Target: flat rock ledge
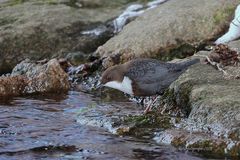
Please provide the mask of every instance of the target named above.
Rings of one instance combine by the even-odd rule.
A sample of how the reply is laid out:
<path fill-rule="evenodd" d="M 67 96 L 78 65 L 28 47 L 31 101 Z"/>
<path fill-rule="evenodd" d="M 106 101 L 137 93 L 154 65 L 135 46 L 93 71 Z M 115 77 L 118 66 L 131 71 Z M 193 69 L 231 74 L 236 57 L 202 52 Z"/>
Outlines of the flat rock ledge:
<path fill-rule="evenodd" d="M 54 92 L 58 93 L 61 92 L 67 91 L 70 87 L 68 80 L 68 75 L 62 68 L 60 64 L 57 59 L 53 59 L 45 63 L 34 63 L 29 60 L 27 60 L 23 61 L 14 68 L 11 74 L 12 75 L 2 76 L 0 78 L 0 97 L 15 96 L 37 93 Z"/>

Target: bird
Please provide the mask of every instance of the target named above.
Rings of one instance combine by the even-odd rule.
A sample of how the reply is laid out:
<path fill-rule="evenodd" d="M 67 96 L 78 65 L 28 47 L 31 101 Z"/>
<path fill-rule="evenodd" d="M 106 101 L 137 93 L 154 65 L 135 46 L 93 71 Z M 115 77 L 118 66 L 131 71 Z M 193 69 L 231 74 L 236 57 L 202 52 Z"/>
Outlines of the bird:
<path fill-rule="evenodd" d="M 103 72 L 100 82 L 102 86 L 113 88 L 119 90 L 132 96 L 141 97 L 151 96 L 156 95 L 162 95 L 166 89 L 170 86 L 170 84 L 178 78 L 183 72 L 187 70 L 188 67 L 200 61 L 197 59 L 193 59 L 178 63 L 172 63 L 160 61 L 156 59 L 146 58 L 137 58 L 128 62 L 110 67 Z M 143 113 L 148 113 L 151 109 L 151 105 L 148 106 Z"/>

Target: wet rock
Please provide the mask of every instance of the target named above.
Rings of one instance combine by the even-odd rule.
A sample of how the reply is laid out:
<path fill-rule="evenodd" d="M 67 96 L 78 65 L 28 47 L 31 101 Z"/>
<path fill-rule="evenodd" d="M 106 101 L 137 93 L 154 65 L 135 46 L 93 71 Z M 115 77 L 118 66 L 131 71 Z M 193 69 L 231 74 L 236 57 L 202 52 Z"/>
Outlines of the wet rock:
<path fill-rule="evenodd" d="M 74 111 L 77 115 L 77 120 L 81 125 L 85 125 L 98 127 L 102 127 L 106 129 L 110 132 L 114 134 L 121 135 L 131 135 L 147 138 L 149 139 L 153 137 L 154 131 L 157 130 L 169 128 L 172 126 L 170 122 L 170 117 L 167 115 L 163 115 L 159 116 L 159 112 L 158 114 L 153 113 L 145 115 L 143 113 L 143 107 L 134 102 L 130 102 L 127 97 L 122 94 L 122 92 L 109 89 L 111 90 L 104 90 L 98 91 L 101 93 L 96 96 L 100 98 L 93 98 L 97 103 L 82 107 L 80 110 Z"/>
<path fill-rule="evenodd" d="M 89 76 L 99 69 L 100 69 L 102 61 L 101 59 L 97 59 L 92 62 L 85 63 L 78 66 L 72 66 L 68 68 L 68 74 L 69 74 L 71 78 L 76 79 L 81 82 L 82 78 Z"/>
<path fill-rule="evenodd" d="M 28 83 L 28 79 L 24 76 L 18 76 L 6 77 L 2 76 L 1 78 L 0 76 L 0 97 L 11 96 L 17 96 L 23 93 Z"/>
<path fill-rule="evenodd" d="M 101 105 L 96 105 L 88 106 L 85 108 L 77 112 L 78 116 L 78 120 L 77 120 L 80 124 L 85 125 L 101 127 L 105 128 L 109 131 L 115 134 L 117 133 L 117 131 L 121 125 L 121 118 L 125 116 L 130 114 L 135 115 L 137 115 L 142 112 L 139 109 L 136 105 L 127 106 L 125 102 L 125 104 L 120 102 L 120 103 L 111 104 L 105 103 L 102 101 Z M 122 128 L 131 127 L 129 126 L 122 126 Z"/>
<path fill-rule="evenodd" d="M 239 113 L 240 107 L 240 97 L 239 93 L 240 85 L 240 81 L 233 77 L 230 78 L 222 72 L 211 65 L 203 64 L 197 64 L 191 67 L 174 82 L 172 84 L 168 90 L 164 95 L 162 99 L 162 104 L 158 111 L 169 113 L 180 110 L 185 116 L 185 120 L 179 122 L 176 126 L 186 131 L 206 133 L 208 135 L 213 135 L 225 144 L 220 150 L 223 151 L 228 150 L 227 146 L 230 141 L 233 141 L 232 146 L 233 150 L 239 150 L 239 144 L 234 142 L 240 142 L 240 124 Z M 230 75 L 238 76 L 240 70 L 239 66 L 225 66 L 223 69 Z M 209 138 L 206 140 L 211 142 L 209 147 L 213 148 L 222 146 L 214 143 L 214 139 Z M 230 149 L 228 153 L 234 156 L 240 153 L 232 153 L 232 150 Z M 179 139 L 172 134 L 172 140 L 168 140 L 173 143 L 174 139 Z M 186 139 L 179 142 L 186 147 Z M 219 153 L 213 149 L 208 152 Z M 198 142 L 195 143 L 197 146 Z"/>
<path fill-rule="evenodd" d="M 25 89 L 26 94 L 27 93 L 48 92 L 58 92 L 67 91 L 69 88 L 68 76 L 66 72 L 64 71 L 60 65 L 60 64 L 56 59 L 53 59 L 44 65 L 32 64 L 32 66 L 28 63 L 23 64 L 25 63 L 20 64 L 20 67 L 22 67 L 26 69 L 25 73 L 21 73 L 21 74 L 26 75 L 29 79 L 28 85 Z M 12 75 L 16 75 L 15 71 L 19 69 L 19 68 L 18 64 L 13 70 Z M 30 68 L 26 67 L 30 65 Z"/>
<path fill-rule="evenodd" d="M 148 139 L 152 137 L 155 130 L 157 130 L 171 127 L 170 120 L 170 116 L 161 116 L 154 114 L 142 115 L 143 111 L 142 108 L 131 102 L 124 101 L 121 98 L 121 102 L 114 101 L 113 104 L 112 99 L 111 100 L 111 104 L 103 100 L 96 108 L 96 105 L 88 106 L 77 112 L 78 116 L 78 122 L 83 125 L 87 125 L 91 126 L 102 127 L 106 129 L 110 132 L 119 135 L 131 135 L 148 138 Z M 115 100 L 117 95 L 115 92 Z"/>
<path fill-rule="evenodd" d="M 162 130 L 167 129 L 172 127 L 171 121 L 171 117 L 167 115 L 161 114 L 155 113 L 157 112 L 152 112 L 152 113 L 144 115 L 145 114 L 139 115 L 129 115 L 124 117 L 122 122 L 122 126 L 123 125 L 127 126 L 128 130 L 125 130 L 126 127 L 119 127 L 117 131 L 117 134 L 124 135 L 144 136 L 146 136 L 148 135 L 152 137 L 155 130 L 159 130 L 160 129 Z"/>
<path fill-rule="evenodd" d="M 107 22 L 119 14 L 121 10 L 120 6 L 125 5 L 120 3 L 114 2 L 114 7 L 110 7 L 107 5 L 102 5 L 98 8 L 94 9 L 81 7 L 75 7 L 78 2 L 69 0 L 62 2 L 57 0 L 49 1 L 40 0 L 40 1 L 31 0 L 27 1 L 10 1 L 0 2 L 0 50 L 1 48 L 0 57 L 1 57 L 0 64 L 0 74 L 10 72 L 15 65 L 27 58 L 34 60 L 38 60 L 46 58 L 65 57 L 66 54 L 70 52 L 81 51 L 87 54 L 95 51 L 98 46 L 104 44 L 112 35 L 113 31 L 113 27 Z M 70 1 L 75 5 L 69 5 Z"/>
<path fill-rule="evenodd" d="M 4 76 L 0 77 L 0 96 L 7 96 L 11 95 L 12 96 L 23 95 L 33 93 L 40 93 L 51 92 L 58 93 L 67 91 L 70 87 L 68 80 L 68 76 L 67 74 L 62 68 L 58 60 L 54 59 L 51 60 L 44 64 L 31 62 L 32 61 L 28 60 L 23 61 L 14 68 L 12 74 L 9 76 Z"/>
<path fill-rule="evenodd" d="M 97 53 L 103 57 L 108 57 L 115 54 L 119 59 L 119 64 L 135 57 L 157 57 L 161 59 L 168 60 L 174 57 L 184 57 L 193 54 L 197 46 L 212 39 L 216 38 L 227 28 L 238 2 L 234 0 L 227 1 L 221 0 L 201 1 L 187 0 L 180 3 L 176 0 L 171 0 L 151 10 L 149 10 L 132 22 L 128 23 L 124 28 L 120 34 L 112 38 L 97 50 Z M 105 58 L 104 67 L 108 67 L 115 64 L 115 57 L 113 58 Z M 205 12 L 201 12 L 204 7 Z"/>
<path fill-rule="evenodd" d="M 100 71 L 102 67 L 101 64 L 102 64 L 102 60 L 101 59 L 97 59 L 94 57 L 90 57 L 87 59 L 92 60 L 93 60 L 92 62 L 88 62 L 77 66 L 70 66 L 67 71 L 69 75 L 69 81 L 71 81 L 71 88 L 74 88 L 72 89 L 84 92 L 88 92 L 92 94 L 94 94 L 97 89 L 99 88 L 100 84 L 100 80 L 101 76 Z"/>
<path fill-rule="evenodd" d="M 224 78 L 222 73 L 216 69 L 209 65 L 196 65 L 192 67 L 170 86 L 168 94 L 169 95 L 165 97 L 170 101 L 165 100 L 166 104 L 171 104 L 171 106 L 176 106 L 181 108 L 187 114 L 185 114 L 188 118 L 189 122 L 195 122 L 193 124 L 202 129 L 208 130 L 212 128 L 214 131 L 218 129 L 222 130 L 222 134 L 230 130 L 234 130 L 235 126 L 237 126 L 239 122 L 235 117 L 239 114 L 238 108 L 239 98 L 238 90 L 240 86 L 239 80 L 233 79 L 228 80 Z M 215 128 L 216 124 L 220 124 L 221 128 Z M 239 70 L 239 68 L 237 67 L 234 69 Z"/>
<path fill-rule="evenodd" d="M 66 58 L 69 62 L 75 66 L 77 66 L 81 64 L 86 63 L 87 57 L 87 55 L 82 52 L 71 52 L 73 53 L 68 53 L 66 57 Z"/>
<path fill-rule="evenodd" d="M 180 148 L 184 148 L 189 151 L 192 151 L 201 153 L 205 155 L 211 156 L 215 158 L 222 158 L 222 157 L 227 155 L 232 157 L 235 158 L 239 157 L 239 147 L 240 143 L 239 141 L 229 140 L 224 140 L 220 137 L 212 136 L 208 134 L 199 132 L 188 132 L 185 130 L 170 129 L 163 132 L 157 135 L 156 135 L 154 139 L 159 143 L 164 144 L 170 144 L 176 147 Z"/>

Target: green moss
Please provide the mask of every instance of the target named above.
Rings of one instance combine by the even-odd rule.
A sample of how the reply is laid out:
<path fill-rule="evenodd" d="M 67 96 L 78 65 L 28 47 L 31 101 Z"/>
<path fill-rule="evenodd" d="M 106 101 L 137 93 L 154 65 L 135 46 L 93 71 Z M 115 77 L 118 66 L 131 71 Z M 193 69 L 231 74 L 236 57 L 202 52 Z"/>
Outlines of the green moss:
<path fill-rule="evenodd" d="M 192 151 L 197 151 L 202 154 L 206 157 L 210 157 L 219 158 L 223 156 L 226 156 L 225 149 L 227 146 L 224 142 L 220 143 L 216 143 L 211 140 L 201 140 L 199 141 L 187 146 L 187 149 L 194 150 Z"/>
<path fill-rule="evenodd" d="M 7 4 L 7 6 L 11 6 L 21 4 L 30 0 L 10 0 Z"/>
<path fill-rule="evenodd" d="M 184 115 L 188 116 L 190 114 L 191 110 L 191 105 L 189 100 L 190 94 L 192 90 L 192 86 L 194 86 L 190 83 L 192 82 L 187 81 L 187 82 L 180 85 L 179 87 L 179 91 L 176 97 L 176 101 L 178 106 L 180 106 L 180 109 L 181 107 L 183 114 L 184 112 Z"/>
<path fill-rule="evenodd" d="M 154 130 L 157 129 L 166 129 L 172 127 L 172 126 L 170 123 L 170 117 L 165 115 L 160 115 L 154 112 L 154 113 L 149 114 L 145 115 L 138 115 L 132 116 L 130 115 L 124 118 L 122 124 L 124 126 L 130 126 L 128 127 L 124 127 L 119 129 L 118 134 L 125 135 L 133 135 L 137 137 L 147 136 L 149 137 L 153 136 Z"/>
<path fill-rule="evenodd" d="M 167 89 L 164 93 L 161 99 L 161 105 L 159 106 L 167 106 L 167 108 L 165 108 L 165 112 L 169 112 L 170 111 L 175 113 L 176 114 L 183 114 L 187 117 L 190 114 L 191 110 L 190 98 L 190 94 L 192 90 L 192 86 L 193 86 L 192 82 L 188 81 L 184 83 L 181 83 L 178 87 L 177 91 L 176 91 L 173 89 Z"/>
<path fill-rule="evenodd" d="M 240 143 L 236 145 L 229 150 L 228 151 L 228 155 L 232 157 L 237 157 L 234 159 L 240 159 Z"/>
<path fill-rule="evenodd" d="M 49 0 L 47 3 L 47 4 L 52 5 L 56 5 L 59 4 L 55 1 L 53 1 Z"/>
<path fill-rule="evenodd" d="M 162 100 L 161 103 L 163 104 L 167 104 L 171 106 L 176 106 L 176 97 L 174 93 L 174 89 L 167 89 L 164 93 L 162 97 L 161 96 Z"/>
<path fill-rule="evenodd" d="M 174 138 L 171 143 L 173 146 L 178 147 L 183 147 L 184 148 L 186 144 L 186 140 L 182 137 L 176 137 L 178 138 Z"/>
<path fill-rule="evenodd" d="M 166 49 L 160 50 L 159 53 L 155 54 L 151 54 L 153 55 L 157 55 L 156 56 L 152 57 L 163 61 L 168 61 L 178 58 L 182 59 L 183 58 L 193 55 L 196 51 L 197 50 L 193 45 L 181 42 L 178 40 L 180 42 L 176 42 L 179 43 L 178 47 L 174 47 L 170 46 Z"/>
<path fill-rule="evenodd" d="M 187 146 L 187 148 L 192 149 L 201 149 L 199 148 L 205 149 L 209 148 L 210 150 L 212 148 L 211 145 L 212 147 L 211 142 L 210 140 L 201 140 L 203 141 L 199 141 Z"/>
<path fill-rule="evenodd" d="M 17 19 L 15 18 L 0 18 L 0 26 L 4 26 L 5 25 L 14 23 Z"/>
<path fill-rule="evenodd" d="M 125 124 L 126 123 L 134 123 L 138 125 L 147 125 L 151 123 L 151 121 L 150 117 L 146 115 L 132 116 L 131 115 L 127 117 L 124 119 Z"/>
<path fill-rule="evenodd" d="M 79 8 L 79 6 L 77 4 L 78 1 L 76 0 L 69 0 L 69 2 L 65 2 L 64 4 L 71 7 L 75 8 Z"/>
<path fill-rule="evenodd" d="M 238 131 L 236 131 L 231 133 L 228 135 L 228 139 L 229 138 L 232 140 L 236 141 L 240 141 L 240 132 Z M 240 143 L 239 145 L 239 152 L 240 150 Z M 240 154 L 239 153 L 239 155 L 240 155 Z"/>
<path fill-rule="evenodd" d="M 131 116 L 131 115 L 124 118 L 124 124 L 134 124 L 134 126 L 139 127 L 143 127 L 158 128 L 162 128 L 166 129 L 171 127 L 170 121 L 170 117 L 166 115 L 159 115 L 158 113 L 152 112 L 154 113 L 151 113 L 144 115 Z"/>
<path fill-rule="evenodd" d="M 220 11 L 219 9 L 215 14 L 213 18 L 214 18 L 214 22 L 217 26 L 218 25 L 221 23 L 225 22 L 230 16 L 234 14 L 235 6 L 229 6 L 225 8 L 226 9 Z"/>

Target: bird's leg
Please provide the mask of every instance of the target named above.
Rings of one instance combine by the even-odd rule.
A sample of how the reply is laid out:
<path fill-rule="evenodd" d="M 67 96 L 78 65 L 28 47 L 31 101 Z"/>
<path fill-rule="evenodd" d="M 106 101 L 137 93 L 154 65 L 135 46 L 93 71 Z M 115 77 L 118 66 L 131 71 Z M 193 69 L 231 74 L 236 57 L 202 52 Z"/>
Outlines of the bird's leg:
<path fill-rule="evenodd" d="M 143 106 L 144 106 L 144 102 L 145 98 L 141 98 L 140 104 Z"/>
<path fill-rule="evenodd" d="M 148 104 L 147 105 L 146 109 L 144 110 L 144 114 L 145 114 L 149 113 L 152 109 L 153 104 L 156 102 L 157 98 L 157 96 L 154 96 L 152 101 Z"/>

